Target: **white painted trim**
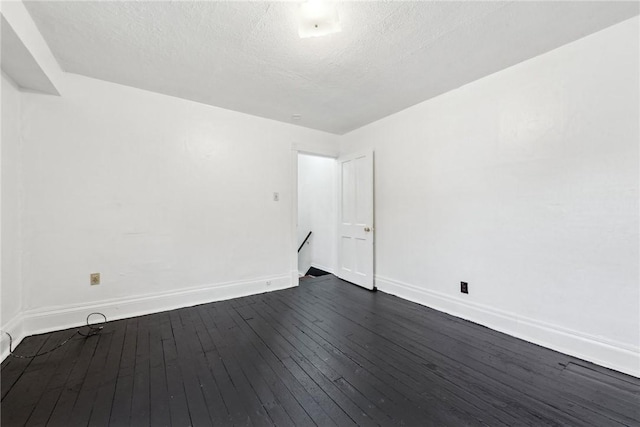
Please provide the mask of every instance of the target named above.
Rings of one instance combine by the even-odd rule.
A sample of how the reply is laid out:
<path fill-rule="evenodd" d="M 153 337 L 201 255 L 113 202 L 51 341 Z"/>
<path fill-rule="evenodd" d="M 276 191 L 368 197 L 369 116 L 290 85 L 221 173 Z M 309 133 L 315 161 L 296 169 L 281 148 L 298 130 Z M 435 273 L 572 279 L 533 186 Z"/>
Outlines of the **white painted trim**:
<path fill-rule="evenodd" d="M 290 220 L 291 228 L 290 232 L 291 244 L 290 252 L 291 260 L 291 268 L 292 282 L 299 286 L 299 271 L 298 254 L 297 250 L 298 246 L 298 238 L 297 234 L 298 224 L 298 156 L 299 152 L 297 148 L 298 144 L 294 143 L 293 142 L 291 150 L 291 181 L 292 185 L 291 190 L 291 216 Z M 295 280 L 293 277 L 295 271 Z"/>
<path fill-rule="evenodd" d="M 333 274 L 334 274 L 333 268 L 332 268 L 315 263 L 311 263 L 311 265 L 310 266 L 327 272 Z M 298 271 L 299 277 L 303 277 L 304 276 L 306 272 Z"/>
<path fill-rule="evenodd" d="M 337 158 L 339 155 L 339 148 L 331 146 L 315 144 L 301 143 L 292 143 L 292 149 L 298 153 L 333 158 Z"/>
<path fill-rule="evenodd" d="M 24 320 L 22 312 L 20 312 L 13 317 L 13 318 L 0 328 L 3 332 L 8 332 L 13 337 L 13 350 L 17 347 L 23 339 L 27 336 L 24 329 Z M 8 336 L 3 333 L 0 339 L 0 361 L 3 361 L 9 354 L 9 345 L 10 341 Z"/>
<path fill-rule="evenodd" d="M 14 349 L 25 336 L 60 330 L 85 325 L 87 315 L 92 312 L 100 312 L 105 314 L 109 321 L 155 313 L 212 302 L 225 300 L 267 292 L 285 289 L 297 285 L 297 282 L 292 282 L 292 275 L 287 274 L 280 276 L 274 276 L 258 278 L 246 281 L 226 282 L 202 287 L 198 287 L 128 298 L 120 298 L 105 300 L 90 304 L 79 304 L 64 306 L 57 306 L 25 311 L 8 323 L 6 329 L 14 336 Z M 8 337 L 5 350 L 4 339 L 2 343 L 2 361 L 8 354 Z"/>
<path fill-rule="evenodd" d="M 299 286 L 299 277 L 300 279 L 299 272 L 296 270 L 292 270 L 291 273 L 291 287 L 294 287 Z"/>
<path fill-rule="evenodd" d="M 640 378 L 640 349 L 618 342 L 580 332 L 497 309 L 481 304 L 466 301 L 436 291 L 424 289 L 385 277 L 376 276 L 376 283 L 379 290 L 422 305 L 471 321 L 524 340 Z"/>

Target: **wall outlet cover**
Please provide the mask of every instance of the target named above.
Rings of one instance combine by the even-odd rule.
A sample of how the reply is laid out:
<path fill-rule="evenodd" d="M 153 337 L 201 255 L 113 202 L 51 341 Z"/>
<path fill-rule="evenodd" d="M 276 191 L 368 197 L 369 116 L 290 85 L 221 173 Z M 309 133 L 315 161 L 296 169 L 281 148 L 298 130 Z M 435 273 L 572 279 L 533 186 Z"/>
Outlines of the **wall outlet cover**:
<path fill-rule="evenodd" d="M 466 282 L 460 282 L 460 292 L 466 294 L 468 294 L 468 283 Z"/>
<path fill-rule="evenodd" d="M 92 286 L 101 284 L 100 283 L 100 273 L 92 273 L 90 276 L 90 285 Z"/>

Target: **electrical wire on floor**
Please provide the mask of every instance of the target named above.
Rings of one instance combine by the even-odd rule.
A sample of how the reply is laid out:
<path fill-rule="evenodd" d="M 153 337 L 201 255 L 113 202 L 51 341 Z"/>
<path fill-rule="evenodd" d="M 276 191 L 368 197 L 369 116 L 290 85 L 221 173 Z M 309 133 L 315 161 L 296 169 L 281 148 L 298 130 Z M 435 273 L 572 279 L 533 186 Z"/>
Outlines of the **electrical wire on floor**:
<path fill-rule="evenodd" d="M 87 333 L 83 333 L 82 330 L 85 326 L 79 328 L 66 339 L 54 347 L 46 351 L 32 355 L 20 355 L 14 354 L 13 345 L 13 338 L 9 332 L 1 331 L 9 337 L 9 355 L 15 358 L 24 359 L 30 359 L 48 354 L 62 347 L 74 338 L 76 334 L 86 338 L 93 336 L 98 335 L 104 327 L 103 324 L 107 322 L 107 318 L 103 313 L 97 312 L 89 314 L 86 319 L 86 327 L 89 328 Z M 101 316 L 104 320 L 102 323 L 90 323 L 90 318 L 95 315 Z"/>

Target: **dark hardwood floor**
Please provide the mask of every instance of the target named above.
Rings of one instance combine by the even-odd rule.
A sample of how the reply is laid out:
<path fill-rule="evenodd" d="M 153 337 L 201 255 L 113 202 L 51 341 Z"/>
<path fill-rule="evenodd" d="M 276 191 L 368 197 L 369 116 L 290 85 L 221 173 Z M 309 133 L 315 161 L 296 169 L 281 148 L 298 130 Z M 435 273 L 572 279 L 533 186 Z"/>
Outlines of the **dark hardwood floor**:
<path fill-rule="evenodd" d="M 101 334 L 84 339 L 78 335 L 58 350 L 31 360 L 8 358 L 2 364 L 1 426 L 87 426 L 227 426 L 301 426 L 406 425 L 411 426 L 510 425 L 640 425 L 640 380 L 635 379 L 380 292 L 369 292 L 327 275 L 302 282 L 297 288 L 107 323 Z M 71 334 L 68 330 L 26 338 L 15 353 L 28 354 L 52 348 Z"/>

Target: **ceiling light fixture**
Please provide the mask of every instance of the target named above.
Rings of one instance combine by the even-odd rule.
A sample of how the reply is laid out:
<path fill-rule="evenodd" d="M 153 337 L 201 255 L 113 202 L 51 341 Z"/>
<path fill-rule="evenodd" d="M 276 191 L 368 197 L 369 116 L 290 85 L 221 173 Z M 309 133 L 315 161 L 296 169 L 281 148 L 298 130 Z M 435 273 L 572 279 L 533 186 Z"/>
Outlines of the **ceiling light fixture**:
<path fill-rule="evenodd" d="M 335 3 L 321 0 L 309 0 L 300 5 L 300 14 L 299 35 L 301 38 L 318 37 L 342 31 L 339 21 L 338 12 Z"/>

